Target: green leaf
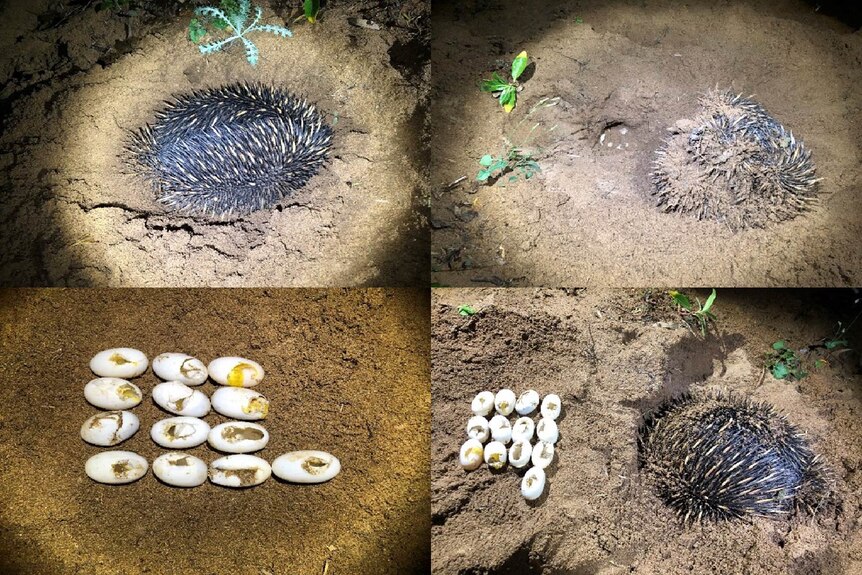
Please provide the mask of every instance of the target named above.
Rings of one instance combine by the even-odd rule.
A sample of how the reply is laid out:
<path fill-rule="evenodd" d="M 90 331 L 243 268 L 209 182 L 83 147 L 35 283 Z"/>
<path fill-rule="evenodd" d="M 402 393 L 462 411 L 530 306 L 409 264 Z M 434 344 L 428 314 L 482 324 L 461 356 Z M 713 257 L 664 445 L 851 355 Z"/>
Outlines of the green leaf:
<path fill-rule="evenodd" d="M 491 174 L 491 170 L 483 170 L 485 169 L 481 170 L 477 173 L 477 181 L 484 182 L 488 180 Z"/>
<path fill-rule="evenodd" d="M 830 340 L 825 342 L 826 349 L 830 350 L 834 349 L 838 347 L 845 347 L 849 344 L 847 340 Z"/>
<path fill-rule="evenodd" d="M 777 362 L 772 368 L 772 374 L 775 379 L 782 380 L 786 378 L 790 375 L 790 371 L 786 365 L 781 362 Z"/>
<path fill-rule="evenodd" d="M 824 359 L 817 359 L 815 362 L 815 369 L 819 369 L 828 364 L 827 363 Z"/>
<path fill-rule="evenodd" d="M 303 4 L 303 8 L 304 14 L 307 20 L 311 23 L 315 22 L 320 9 L 318 0 L 304 0 Z"/>
<path fill-rule="evenodd" d="M 495 92 L 503 90 L 510 85 L 496 72 L 493 72 L 491 80 L 483 80 L 480 85 L 480 89 L 485 92 Z"/>
<path fill-rule="evenodd" d="M 681 307 L 689 311 L 693 308 L 690 300 L 686 295 L 672 289 L 669 294 L 675 303 Z"/>
<path fill-rule="evenodd" d="M 584 22 L 582 17 L 576 17 L 575 19 L 575 23 L 580 24 L 581 24 Z"/>
<path fill-rule="evenodd" d="M 500 96 L 500 104 L 508 114 L 515 107 L 516 101 L 516 90 L 514 86 L 508 85 L 502 92 Z"/>
<path fill-rule="evenodd" d="M 704 305 L 701 310 L 703 313 L 708 313 L 712 306 L 716 298 L 716 291 L 713 287 L 711 294 L 707 299 Z"/>
<path fill-rule="evenodd" d="M 479 161 L 480 165 L 487 167 L 491 165 L 493 161 L 493 157 L 491 155 L 485 154 Z"/>
<path fill-rule="evenodd" d="M 510 183 L 513 182 L 517 181 L 517 176 L 513 175 L 509 177 L 508 180 Z"/>
<path fill-rule="evenodd" d="M 784 340 L 779 340 L 772 344 L 772 348 L 775 350 L 781 350 L 786 349 L 786 345 Z"/>
<path fill-rule="evenodd" d="M 199 43 L 202 38 L 207 34 L 207 30 L 201 23 L 198 19 L 192 19 L 189 24 L 188 33 L 190 41 L 195 44 Z"/>
<path fill-rule="evenodd" d="M 463 316 L 471 316 L 476 313 L 474 308 L 469 305 L 461 305 L 458 309 L 458 313 Z"/>
<path fill-rule="evenodd" d="M 513 80 L 517 80 L 529 64 L 529 60 L 526 51 L 522 51 L 513 61 L 512 66 L 512 70 L 511 72 Z"/>

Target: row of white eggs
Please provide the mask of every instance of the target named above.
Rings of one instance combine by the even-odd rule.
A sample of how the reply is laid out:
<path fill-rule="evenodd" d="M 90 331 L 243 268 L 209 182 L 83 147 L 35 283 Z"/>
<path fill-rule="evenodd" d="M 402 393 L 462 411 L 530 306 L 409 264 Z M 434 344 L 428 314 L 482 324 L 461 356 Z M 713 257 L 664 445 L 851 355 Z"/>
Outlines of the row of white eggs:
<path fill-rule="evenodd" d="M 483 391 L 477 394 L 471 404 L 472 412 L 478 416 L 486 417 L 495 409 L 501 416 L 508 416 L 514 411 L 523 416 L 531 414 L 540 404 L 540 395 L 534 390 L 529 390 L 516 397 L 513 391 L 509 389 L 503 389 L 494 394 L 489 391 Z M 561 409 L 561 402 L 559 396 L 555 394 L 549 394 L 541 402 L 540 413 L 545 419 L 555 420 L 559 417 Z"/>
<path fill-rule="evenodd" d="M 542 417 L 537 424 L 529 417 L 524 416 L 517 419 L 512 425 L 506 417 L 498 414 L 492 417 L 490 421 L 483 416 L 475 415 L 468 420 L 467 427 L 467 433 L 470 438 L 485 443 L 489 438 L 505 444 L 511 441 L 531 441 L 534 433 L 539 440 L 553 444 L 557 442 L 559 436 L 559 432 L 556 422 L 552 419 Z"/>
<path fill-rule="evenodd" d="M 528 441 L 516 441 L 508 450 L 508 458 L 505 445 L 497 441 L 493 441 L 484 446 L 476 439 L 470 439 L 462 445 L 459 456 L 460 463 L 466 471 L 477 469 L 484 461 L 491 469 L 500 470 L 504 468 L 507 462 L 517 468 L 522 468 L 532 462 L 532 467 L 528 469 L 521 482 L 521 491 L 524 498 L 528 500 L 535 500 L 541 497 L 545 487 L 546 477 L 544 469 L 548 467 L 554 458 L 554 447 L 553 443 L 539 442 L 533 447 Z"/>
<path fill-rule="evenodd" d="M 229 421 L 212 427 L 200 418 L 181 416 L 160 420 L 153 425 L 150 432 L 151 438 L 159 445 L 167 448 L 182 449 L 192 448 L 207 442 L 215 449 L 230 453 L 247 453 L 262 450 L 269 442 L 269 434 L 263 426 L 251 422 Z M 134 413 L 126 411 L 111 411 L 96 414 L 86 420 L 81 429 L 81 436 L 84 441 L 97 446 L 108 447 L 117 445 L 133 436 L 140 428 L 140 421 Z"/>
<path fill-rule="evenodd" d="M 205 394 L 178 381 L 167 381 L 157 384 L 151 392 L 156 404 L 172 414 L 196 417 L 202 417 L 208 414 L 212 408 L 223 415 L 249 421 L 266 418 L 270 402 L 260 393 L 251 389 L 227 387 L 217 389 L 209 399 Z M 112 377 L 103 377 L 92 380 L 85 385 L 84 394 L 87 401 L 97 407 L 110 410 L 121 410 L 133 408 L 143 400 L 143 394 L 137 386 L 126 380 Z"/>
<path fill-rule="evenodd" d="M 157 478 L 168 485 L 182 487 L 193 487 L 203 484 L 208 477 L 213 484 L 230 487 L 249 487 L 261 484 L 272 475 L 289 482 L 309 484 L 329 481 L 340 472 L 341 466 L 338 458 L 326 452 L 306 450 L 285 453 L 274 460 L 271 465 L 260 457 L 244 454 L 224 456 L 211 462 L 208 468 L 204 461 L 192 455 L 176 452 L 162 454 L 153 461 L 153 471 Z M 95 481 L 108 484 L 121 484 L 130 483 L 143 477 L 147 472 L 148 464 L 145 458 L 131 451 L 105 451 L 90 457 L 85 464 L 86 475 Z"/>
<path fill-rule="evenodd" d="M 209 377 L 219 384 L 234 387 L 252 387 L 258 385 L 263 379 L 265 372 L 260 364 L 245 358 L 232 356 L 216 358 L 206 366 L 198 359 L 183 353 L 163 353 L 153 359 L 153 372 L 163 380 L 177 382 L 190 386 L 202 385 Z M 149 364 L 147 356 L 139 350 L 131 348 L 111 348 L 98 353 L 90 360 L 90 368 L 95 374 L 105 378 L 119 378 L 128 379 L 143 375 Z"/>

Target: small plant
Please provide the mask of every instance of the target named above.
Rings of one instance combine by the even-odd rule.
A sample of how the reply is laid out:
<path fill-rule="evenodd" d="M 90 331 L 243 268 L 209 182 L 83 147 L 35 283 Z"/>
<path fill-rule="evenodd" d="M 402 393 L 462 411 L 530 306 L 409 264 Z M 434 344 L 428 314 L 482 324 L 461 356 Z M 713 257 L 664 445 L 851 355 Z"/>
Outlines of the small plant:
<path fill-rule="evenodd" d="M 314 24 L 317 19 L 320 12 L 320 4 L 319 0 L 304 0 L 303 5 L 303 15 L 308 22 Z"/>
<path fill-rule="evenodd" d="M 679 312 L 683 315 L 683 319 L 690 328 L 692 322 L 699 326 L 702 336 L 706 337 L 706 330 L 710 321 L 716 321 L 716 316 L 710 311 L 716 299 L 716 290 L 712 288 L 712 292 L 703 305 L 701 305 L 700 300 L 695 298 L 697 305 L 696 310 L 689 297 L 682 293 L 674 290 L 670 291 L 669 294 L 678 307 Z"/>
<path fill-rule="evenodd" d="M 784 340 L 779 340 L 772 344 L 772 352 L 767 358 L 767 367 L 770 371 L 775 379 L 782 380 L 787 379 L 791 381 L 799 381 L 808 375 L 803 369 L 801 359 L 795 350 L 789 348 Z"/>
<path fill-rule="evenodd" d="M 500 104 L 507 113 L 511 112 L 516 105 L 517 97 L 517 93 L 519 89 L 518 79 L 529 64 L 528 56 L 526 51 L 522 51 L 512 62 L 511 73 L 512 82 L 505 81 L 497 72 L 493 72 L 491 80 L 483 80 L 480 85 L 481 91 L 491 93 L 498 98 Z"/>
<path fill-rule="evenodd" d="M 476 313 L 475 309 L 469 305 L 462 305 L 458 307 L 458 313 L 462 316 L 471 316 Z"/>
<path fill-rule="evenodd" d="M 220 8 L 210 6 L 197 8 L 194 13 L 206 19 L 217 29 L 226 29 L 234 33 L 230 37 L 198 46 L 200 51 L 204 56 L 219 51 L 234 41 L 241 40 L 245 47 L 247 60 L 252 66 L 256 66 L 259 58 L 259 51 L 255 44 L 245 36 L 252 32 L 268 32 L 284 38 L 292 36 L 292 32 L 285 27 L 279 26 L 258 24 L 262 16 L 262 11 L 261 7 L 255 7 L 255 17 L 251 24 L 246 26 L 251 10 L 250 0 L 223 0 L 220 4 Z M 194 18 L 189 24 L 189 37 L 192 42 L 198 43 L 207 33 L 205 23 Z"/>

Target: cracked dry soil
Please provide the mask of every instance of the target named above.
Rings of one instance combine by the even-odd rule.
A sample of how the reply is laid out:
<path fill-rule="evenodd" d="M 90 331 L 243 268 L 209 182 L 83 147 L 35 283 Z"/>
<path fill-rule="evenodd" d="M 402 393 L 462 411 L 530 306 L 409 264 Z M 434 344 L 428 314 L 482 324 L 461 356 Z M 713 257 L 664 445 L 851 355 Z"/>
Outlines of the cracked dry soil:
<path fill-rule="evenodd" d="M 862 373 L 858 351 L 838 355 L 797 384 L 776 380 L 763 370 L 763 358 L 774 341 L 784 338 L 797 349 L 833 334 L 837 320 L 848 322 L 858 311 L 853 294 L 815 291 L 719 290 L 716 302 L 717 330 L 704 340 L 682 327 L 665 327 L 679 320 L 665 292 L 656 290 L 544 290 L 512 288 L 434 290 L 432 305 L 432 457 L 431 468 L 432 564 L 434 575 L 624 575 L 673 575 L 709 573 L 760 575 L 852 575 L 862 571 L 862 401 Z M 800 516 L 784 521 L 756 520 L 682 527 L 674 513 L 651 492 L 637 467 L 636 432 L 643 414 L 666 397 L 701 388 L 736 392 L 771 404 L 808 434 L 809 442 L 834 471 L 836 504 L 812 516 Z M 510 468 L 492 475 L 485 465 L 468 474 L 457 462 L 473 397 L 480 391 L 506 388 L 559 394 L 563 402 L 555 460 L 548 469 L 545 496 L 532 504 L 520 495 L 521 474 Z M 475 307 L 476 315 L 462 318 L 457 309 L 463 303 Z M 854 329 L 850 347 L 859 350 L 859 329 Z"/>
<path fill-rule="evenodd" d="M 429 558 L 429 303 L 427 291 L 402 289 L 336 290 L 187 290 L 139 289 L 37 290 L 0 290 L 0 378 L 14 384 L 0 386 L 0 574 L 160 574 L 285 575 L 320 573 L 327 562 L 330 575 L 363 573 L 371 575 L 427 573 Z M 337 455 L 344 466 L 335 480 L 319 485 L 290 485 L 273 477 L 254 489 L 229 489 L 208 483 L 189 489 L 166 487 L 151 472 L 137 482 L 121 486 L 96 484 L 83 473 L 86 459 L 106 449 L 85 444 L 78 435 L 81 424 L 98 410 L 83 399 L 83 385 L 94 377 L 87 366 L 92 355 L 119 342 L 142 349 L 151 359 L 163 351 L 182 350 L 206 361 L 232 353 L 256 359 L 267 373 L 258 389 L 271 401 L 270 414 L 261 422 L 271 434 L 269 445 L 256 454 L 269 461 L 290 450 L 321 449 Z M 156 377 L 150 370 L 132 381 L 144 391 L 144 401 L 133 409 L 142 426 L 132 438 L 113 448 L 137 452 L 151 462 L 165 450 L 150 440 L 150 426 L 168 415 L 151 400 Z M 209 463 L 222 455 L 205 444 L 185 451 Z M 205 419 L 213 426 L 230 419 L 212 412 Z M 216 386 L 209 381 L 198 388 L 210 396 Z"/>
<path fill-rule="evenodd" d="M 425 116 L 427 91 L 428 9 L 422 2 L 331 2 L 317 25 L 288 23 L 295 35 L 288 40 L 261 33 L 252 38 L 262 53 L 257 68 L 250 67 L 240 46 L 204 58 L 186 37 L 192 6 L 176 5 L 172 14 L 98 12 L 88 6 L 39 1 L 5 3 L 0 12 L 0 48 L 6 53 L 0 66 L 2 123 L 0 138 L 0 245 L 0 284 L 10 286 L 330 286 L 427 284 L 428 237 L 423 210 L 426 183 Z M 259 211 L 233 222 L 215 222 L 165 212 L 146 183 L 131 175 L 118 156 L 128 131 L 153 121 L 153 112 L 171 95 L 238 81 L 258 81 L 280 85 L 315 102 L 335 131 L 329 162 L 309 184 L 271 210 Z M 284 2 L 259 2 L 272 23 L 290 20 L 291 10 Z M 377 22 L 379 31 L 354 25 L 359 17 Z"/>
<path fill-rule="evenodd" d="M 826 3 L 782 0 L 776 2 L 562 1 L 537 11 L 531 3 L 472 1 L 436 5 L 432 15 L 432 63 L 435 100 L 432 115 L 432 280 L 443 285 L 589 286 L 706 285 L 751 287 L 852 286 L 862 284 L 862 174 L 859 142 L 862 124 L 862 32 L 826 13 Z M 697 96 L 715 87 L 750 94 L 810 149 L 823 185 L 813 208 L 795 219 L 736 233 L 719 221 L 700 221 L 687 214 L 664 213 L 656 207 L 649 175 L 656 151 L 677 121 L 689 118 L 698 110 Z M 519 146 L 535 122 L 541 174 L 529 181 L 472 186 L 483 154 L 501 154 L 504 136 Z M 519 51 L 528 50 L 536 71 L 523 84 L 516 109 L 508 115 L 475 84 L 496 70 L 504 72 Z M 526 118 L 525 113 L 542 98 L 560 97 L 560 103 Z M 450 187 L 462 175 L 467 182 Z"/>

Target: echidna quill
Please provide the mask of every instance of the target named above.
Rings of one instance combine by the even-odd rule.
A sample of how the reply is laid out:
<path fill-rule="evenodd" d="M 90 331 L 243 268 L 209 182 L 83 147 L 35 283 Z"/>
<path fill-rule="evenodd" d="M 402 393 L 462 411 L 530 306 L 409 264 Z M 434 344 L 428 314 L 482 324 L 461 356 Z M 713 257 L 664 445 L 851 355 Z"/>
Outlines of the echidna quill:
<path fill-rule="evenodd" d="M 685 523 L 759 516 L 776 517 L 786 516 L 799 508 L 813 512 L 829 494 L 826 473 L 819 457 L 813 454 L 801 432 L 770 406 L 733 395 L 719 394 L 703 394 L 696 396 L 686 395 L 666 402 L 646 417 L 638 435 L 639 461 L 646 478 L 663 501 L 672 508 Z"/>
<path fill-rule="evenodd" d="M 156 122 L 132 133 L 126 147 L 131 168 L 152 184 L 161 203 L 179 212 L 219 219 L 228 219 L 272 206 L 284 197 L 305 185 L 324 163 L 330 146 L 332 131 L 313 105 L 279 88 L 257 84 L 237 84 L 202 90 L 176 97 L 155 114 Z"/>
<path fill-rule="evenodd" d="M 757 103 L 750 99 L 727 91 L 713 90 L 700 98 L 701 110 L 693 119 L 678 121 L 673 134 L 657 152 L 652 179 L 658 206 L 666 212 L 690 213 L 700 220 L 716 220 L 724 223 L 734 230 L 756 227 L 793 218 L 808 207 L 817 192 L 818 182 L 810 151 Z"/>

